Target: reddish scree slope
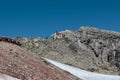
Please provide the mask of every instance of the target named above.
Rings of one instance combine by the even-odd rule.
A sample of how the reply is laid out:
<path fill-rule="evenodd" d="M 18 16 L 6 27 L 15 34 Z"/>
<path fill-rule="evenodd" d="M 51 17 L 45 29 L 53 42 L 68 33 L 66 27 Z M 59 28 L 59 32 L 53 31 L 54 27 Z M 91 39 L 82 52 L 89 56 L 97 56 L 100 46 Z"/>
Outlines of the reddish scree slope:
<path fill-rule="evenodd" d="M 26 80 L 76 80 L 76 79 L 67 73 L 64 72 L 54 67 L 48 63 L 47 64 L 44 60 L 40 59 L 37 55 L 32 55 L 32 53 L 28 52 L 24 49 L 23 49 L 18 46 L 14 44 L 4 42 L 0 42 L 0 73 L 6 74 L 14 77 L 19 79 Z"/>

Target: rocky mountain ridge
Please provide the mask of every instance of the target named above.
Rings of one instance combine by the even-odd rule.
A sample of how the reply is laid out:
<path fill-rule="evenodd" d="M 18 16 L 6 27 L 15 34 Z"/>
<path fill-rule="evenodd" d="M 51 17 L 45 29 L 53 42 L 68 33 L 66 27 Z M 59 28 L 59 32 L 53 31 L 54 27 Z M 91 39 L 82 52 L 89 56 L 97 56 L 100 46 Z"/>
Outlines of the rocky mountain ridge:
<path fill-rule="evenodd" d="M 20 42 L 21 46 L 21 47 L 25 48 L 29 51 L 39 54 L 40 57 L 44 57 L 48 58 L 64 63 L 81 68 L 82 69 L 94 72 L 96 72 L 108 74 L 115 74 L 119 75 L 120 73 L 120 33 L 106 30 L 101 30 L 96 28 L 88 27 L 80 27 L 80 29 L 75 31 L 68 30 L 59 32 L 57 32 L 50 37 L 52 38 L 46 39 L 42 39 L 38 37 L 34 38 L 30 38 L 18 37 L 15 39 Z"/>

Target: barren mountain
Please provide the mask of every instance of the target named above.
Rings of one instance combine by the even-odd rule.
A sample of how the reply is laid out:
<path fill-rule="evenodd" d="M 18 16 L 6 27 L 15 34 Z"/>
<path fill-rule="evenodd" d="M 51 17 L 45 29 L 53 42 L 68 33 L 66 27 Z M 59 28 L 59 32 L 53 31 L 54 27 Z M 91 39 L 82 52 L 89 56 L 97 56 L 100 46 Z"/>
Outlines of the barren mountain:
<path fill-rule="evenodd" d="M 30 52 L 29 52 L 15 44 L 5 41 L 1 40 L 3 41 L 0 41 L 0 73 L 1 73 L 0 76 L 1 79 L 3 77 L 2 73 L 3 74 L 5 74 L 21 80 L 76 80 L 76 78 L 72 76 L 68 73 L 64 72 L 61 70 L 46 62 L 40 58 L 37 54 L 33 54 Z M 5 75 L 4 76 L 4 78 L 1 80 L 10 80 L 12 79 L 7 79 Z"/>
<path fill-rule="evenodd" d="M 112 74 L 119 75 L 120 73 L 120 33 L 111 31 L 98 29 L 90 27 L 82 27 L 78 30 L 74 31 L 68 30 L 57 32 L 50 37 L 52 38 L 46 39 L 42 39 L 38 37 L 34 38 L 30 38 L 18 37 L 15 39 L 20 42 L 21 46 L 21 47 L 25 48 L 29 51 L 31 51 L 34 53 L 40 54 L 39 55 L 40 57 L 44 57 L 61 62 L 67 64 L 80 68 L 84 70 L 88 70 L 89 71 L 102 73 L 107 74 Z"/>

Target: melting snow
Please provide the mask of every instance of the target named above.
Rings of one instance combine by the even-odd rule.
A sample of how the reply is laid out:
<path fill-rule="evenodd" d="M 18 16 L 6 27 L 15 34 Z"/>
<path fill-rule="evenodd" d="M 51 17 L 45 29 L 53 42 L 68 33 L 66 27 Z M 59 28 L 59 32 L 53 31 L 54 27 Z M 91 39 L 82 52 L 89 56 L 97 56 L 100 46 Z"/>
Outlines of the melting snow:
<path fill-rule="evenodd" d="M 22 80 L 20 79 L 14 78 L 10 76 L 3 74 L 0 73 L 0 80 Z"/>
<path fill-rule="evenodd" d="M 63 70 L 68 72 L 79 78 L 83 80 L 120 80 L 120 76 L 114 75 L 108 75 L 96 73 L 87 71 L 74 67 L 60 63 L 46 58 L 42 58 L 45 60 L 49 62 L 57 67 L 58 67 Z"/>

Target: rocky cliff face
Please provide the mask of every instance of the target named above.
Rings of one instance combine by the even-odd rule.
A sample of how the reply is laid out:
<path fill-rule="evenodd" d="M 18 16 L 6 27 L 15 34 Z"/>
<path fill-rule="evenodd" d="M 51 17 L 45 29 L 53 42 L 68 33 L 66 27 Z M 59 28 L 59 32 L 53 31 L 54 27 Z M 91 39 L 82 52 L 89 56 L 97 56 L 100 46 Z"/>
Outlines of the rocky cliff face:
<path fill-rule="evenodd" d="M 16 40 L 20 41 L 22 47 L 26 48 L 26 49 L 35 53 L 39 54 L 39 56 L 46 57 L 60 62 L 64 63 L 81 68 L 85 70 L 102 73 L 109 74 L 120 74 L 120 33 L 115 32 L 111 31 L 103 30 L 98 29 L 89 27 L 81 27 L 79 30 L 75 31 L 71 31 L 69 30 L 58 32 L 52 35 L 50 39 L 42 39 L 38 37 L 36 38 L 29 38 L 17 37 Z"/>

